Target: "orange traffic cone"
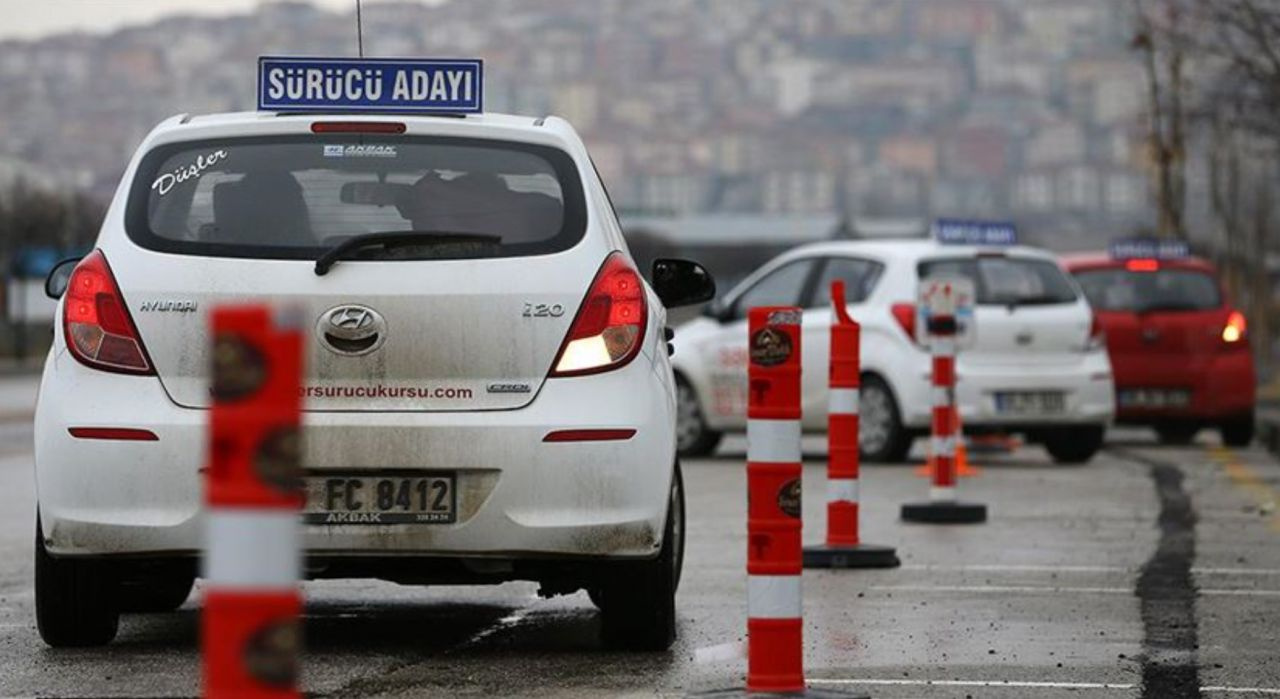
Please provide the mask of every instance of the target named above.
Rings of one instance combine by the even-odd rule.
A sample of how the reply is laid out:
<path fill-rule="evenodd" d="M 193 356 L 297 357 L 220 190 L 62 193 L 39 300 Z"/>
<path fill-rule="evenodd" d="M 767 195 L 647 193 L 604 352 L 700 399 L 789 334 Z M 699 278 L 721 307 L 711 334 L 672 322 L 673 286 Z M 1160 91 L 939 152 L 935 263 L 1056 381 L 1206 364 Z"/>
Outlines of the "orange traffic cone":
<path fill-rule="evenodd" d="M 957 410 L 955 416 L 956 424 L 954 432 L 957 437 L 955 458 L 956 466 L 956 475 L 960 477 L 972 477 L 980 474 L 982 469 L 970 465 L 967 459 L 966 439 L 963 435 L 961 419 Z M 935 459 L 930 448 L 925 464 L 918 467 L 913 473 L 919 477 L 932 478 L 935 466 Z"/>

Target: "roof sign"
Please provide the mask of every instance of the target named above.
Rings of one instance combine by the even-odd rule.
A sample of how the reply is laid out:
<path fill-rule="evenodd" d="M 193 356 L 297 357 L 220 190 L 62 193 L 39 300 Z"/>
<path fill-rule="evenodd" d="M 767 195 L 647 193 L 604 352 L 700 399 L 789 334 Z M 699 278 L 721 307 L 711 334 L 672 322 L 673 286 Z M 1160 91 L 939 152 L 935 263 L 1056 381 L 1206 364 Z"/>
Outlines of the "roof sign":
<path fill-rule="evenodd" d="M 1189 247 L 1186 241 L 1179 240 L 1144 237 L 1113 240 L 1108 247 L 1111 258 L 1120 260 L 1138 258 L 1165 259 L 1175 259 L 1187 257 L 1190 253 Z"/>
<path fill-rule="evenodd" d="M 258 65 L 258 109 L 264 111 L 289 112 L 478 113 L 483 111 L 483 62 L 477 59 L 304 58 L 294 57 L 260 57 Z"/>
<path fill-rule="evenodd" d="M 938 242 L 945 244 L 978 245 L 1012 245 L 1017 243 L 1016 227 L 1011 222 L 1003 222 L 949 219 L 938 219 L 933 225 L 934 236 Z"/>

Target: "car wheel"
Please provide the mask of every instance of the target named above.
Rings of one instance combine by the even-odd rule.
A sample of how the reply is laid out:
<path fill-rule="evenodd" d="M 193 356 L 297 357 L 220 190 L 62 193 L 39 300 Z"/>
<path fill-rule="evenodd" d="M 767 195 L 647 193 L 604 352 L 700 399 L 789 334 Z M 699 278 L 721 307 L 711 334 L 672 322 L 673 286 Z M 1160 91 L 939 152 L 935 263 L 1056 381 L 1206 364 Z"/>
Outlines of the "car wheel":
<path fill-rule="evenodd" d="M 1183 423 L 1170 423 L 1156 426 L 1155 430 L 1161 444 L 1173 446 L 1182 446 L 1191 444 L 1200 429 L 1198 425 Z"/>
<path fill-rule="evenodd" d="M 1255 416 L 1251 413 L 1224 423 L 1220 427 L 1221 438 L 1224 444 L 1231 447 L 1247 447 L 1252 443 L 1255 433 Z"/>
<path fill-rule="evenodd" d="M 147 576 L 134 580 L 120 580 L 118 596 L 120 611 L 127 613 L 153 613 L 170 612 L 179 608 L 191 594 L 195 578 L 192 572 L 170 571 Z"/>
<path fill-rule="evenodd" d="M 859 393 L 859 445 L 862 459 L 869 462 L 900 462 L 905 460 L 910 450 L 913 438 L 903 425 L 896 401 L 889 386 L 880 378 L 873 376 L 863 378 Z"/>
<path fill-rule="evenodd" d="M 101 561 L 55 558 L 46 551 L 41 524 L 38 516 L 35 539 L 35 600 L 37 627 L 41 638 L 51 647 L 74 647 L 107 645 L 118 631 L 119 613 L 115 580 L 108 566 Z"/>
<path fill-rule="evenodd" d="M 1073 464 L 1086 463 L 1102 448 L 1106 429 L 1101 426 L 1067 427 L 1044 434 L 1043 445 L 1057 463 Z"/>
<path fill-rule="evenodd" d="M 677 412 L 676 433 L 678 455 L 686 457 L 697 457 L 711 455 L 719 444 L 723 436 L 721 432 L 711 429 L 706 423 L 696 392 L 686 379 L 676 375 Z"/>
<path fill-rule="evenodd" d="M 685 503 L 681 471 L 677 462 L 674 473 L 662 547 L 656 558 L 642 562 L 617 566 L 600 585 L 591 591 L 591 597 L 601 611 L 602 637 L 606 645 L 612 648 L 643 651 L 663 651 L 669 649 L 676 636 L 675 594 L 681 578 L 685 543 Z"/>

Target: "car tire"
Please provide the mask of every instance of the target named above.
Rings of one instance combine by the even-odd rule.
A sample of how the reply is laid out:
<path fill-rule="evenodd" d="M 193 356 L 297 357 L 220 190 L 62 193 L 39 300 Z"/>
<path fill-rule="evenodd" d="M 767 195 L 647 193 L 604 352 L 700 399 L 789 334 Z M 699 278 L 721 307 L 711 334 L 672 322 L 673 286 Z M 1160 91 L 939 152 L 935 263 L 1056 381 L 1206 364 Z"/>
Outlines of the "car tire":
<path fill-rule="evenodd" d="M 38 516 L 35 539 L 35 606 L 38 632 L 45 643 L 54 648 L 98 646 L 108 644 L 117 635 L 119 619 L 116 581 L 108 565 L 101 561 L 69 558 L 59 559 L 49 554 L 45 547 L 41 523 Z"/>
<path fill-rule="evenodd" d="M 676 637 L 675 595 L 681 578 L 685 541 L 685 502 L 682 476 L 678 462 L 673 473 L 671 495 L 662 546 L 656 558 L 638 563 L 618 565 L 589 594 L 601 613 L 601 637 L 609 648 L 637 651 L 664 651 L 670 648 Z"/>
<path fill-rule="evenodd" d="M 1169 446 L 1185 446 L 1191 444 L 1201 428 L 1197 425 L 1186 423 L 1169 423 L 1155 426 L 1158 439 L 1161 444 Z"/>
<path fill-rule="evenodd" d="M 1240 448 L 1249 446 L 1253 442 L 1255 434 L 1255 421 L 1254 416 L 1252 412 L 1246 415 L 1223 423 L 1220 427 L 1221 440 L 1226 446 Z"/>
<path fill-rule="evenodd" d="M 1086 426 L 1057 429 L 1044 434 L 1043 445 L 1055 462 L 1065 464 L 1079 464 L 1088 462 L 1102 448 L 1106 429 L 1102 426 Z"/>
<path fill-rule="evenodd" d="M 723 433 L 710 428 L 707 424 L 696 391 L 686 379 L 677 374 L 675 378 L 677 399 L 677 416 L 676 433 L 678 454 L 683 457 L 701 457 L 710 455 L 715 451 L 723 437 Z"/>
<path fill-rule="evenodd" d="M 859 395 L 859 442 L 862 460 L 869 462 L 905 462 L 915 437 L 903 425 L 900 412 L 892 391 L 884 380 L 876 376 L 867 376 L 862 379 Z"/>
<path fill-rule="evenodd" d="M 191 594 L 195 578 L 193 572 L 169 572 L 147 576 L 136 580 L 120 580 L 118 595 L 120 610 L 125 613 L 156 613 L 171 612 L 179 608 Z"/>

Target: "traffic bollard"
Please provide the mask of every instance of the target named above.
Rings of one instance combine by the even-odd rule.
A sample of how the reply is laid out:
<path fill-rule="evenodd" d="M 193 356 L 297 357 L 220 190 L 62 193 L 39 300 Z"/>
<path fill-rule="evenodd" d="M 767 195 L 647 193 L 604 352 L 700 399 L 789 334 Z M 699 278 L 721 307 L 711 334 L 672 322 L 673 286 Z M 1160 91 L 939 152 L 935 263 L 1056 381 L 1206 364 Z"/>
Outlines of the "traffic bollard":
<path fill-rule="evenodd" d="M 954 316 L 939 316 L 930 318 L 928 331 L 932 337 L 932 393 L 933 397 L 931 451 L 935 460 L 929 502 L 903 504 L 900 515 L 903 520 L 928 523 L 980 523 L 986 520 L 987 510 L 985 505 L 958 501 L 956 497 L 956 453 L 958 421 L 955 412 L 955 380 L 956 320 Z"/>
<path fill-rule="evenodd" d="M 859 529 L 860 507 L 859 398 L 860 376 L 860 325 L 849 316 L 845 302 L 844 281 L 837 280 L 832 283 L 831 292 L 834 317 L 831 326 L 828 419 L 827 531 L 824 545 L 805 547 L 803 554 L 803 565 L 807 568 L 873 568 L 896 567 L 901 564 L 893 547 L 861 543 Z"/>
<path fill-rule="evenodd" d="M 204 572 L 207 581 L 202 610 L 202 680 L 206 697 L 297 697 L 301 599 L 299 580 L 301 567 L 299 511 L 303 501 L 300 459 L 300 392 L 302 357 L 301 324 L 287 320 L 273 324 L 273 313 L 265 306 L 240 306 L 213 310 L 212 387 L 214 401 L 210 419 L 209 461 L 205 480 L 206 518 Z"/>
<path fill-rule="evenodd" d="M 749 309 L 748 489 L 748 692 L 799 692 L 805 689 L 802 658 L 801 543 L 801 309 L 792 307 L 764 307 Z"/>
<path fill-rule="evenodd" d="M 792 307 L 759 307 L 749 309 L 748 354 L 747 559 L 748 623 L 747 652 L 748 666 L 746 688 L 696 693 L 700 697 L 738 697 L 772 693 L 808 697 L 865 697 L 840 690 L 808 689 L 804 681 L 802 629 L 801 412 L 801 308 Z"/>

